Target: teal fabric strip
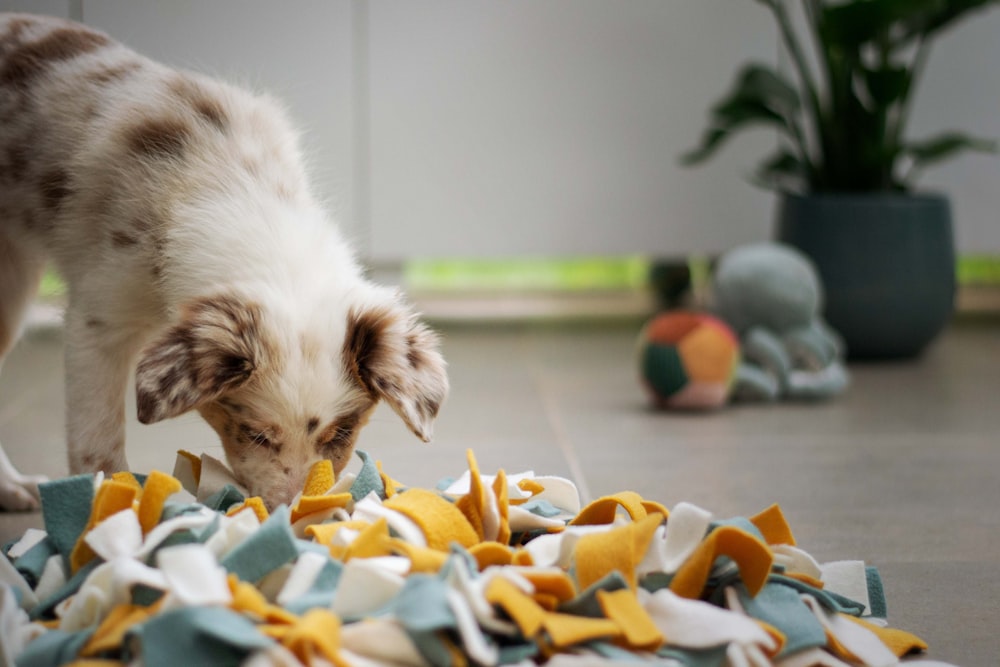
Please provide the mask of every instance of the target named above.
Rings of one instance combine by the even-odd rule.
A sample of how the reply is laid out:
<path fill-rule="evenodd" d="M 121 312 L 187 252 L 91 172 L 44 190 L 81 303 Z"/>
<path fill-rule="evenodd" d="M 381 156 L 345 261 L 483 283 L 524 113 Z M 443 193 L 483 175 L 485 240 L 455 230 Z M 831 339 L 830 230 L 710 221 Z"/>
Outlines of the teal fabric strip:
<path fill-rule="evenodd" d="M 628 588 L 628 583 L 620 572 L 615 570 L 592 584 L 573 599 L 558 606 L 559 612 L 594 618 L 605 618 L 604 613 L 597 598 L 597 592 L 601 590 L 609 592 Z"/>
<path fill-rule="evenodd" d="M 397 595 L 386 607 L 383 613 L 390 613 L 397 619 L 421 655 L 434 667 L 451 667 L 452 657 L 442 638 L 442 631 L 457 629 L 457 623 L 446 596 L 446 584 L 436 576 L 418 573 L 408 576 L 404 585 Z"/>
<path fill-rule="evenodd" d="M 509 645 L 503 645 L 499 646 L 498 664 L 503 665 L 520 663 L 524 661 L 530 660 L 538 655 L 539 651 L 539 646 L 533 642 L 531 643 L 521 643 Z"/>
<path fill-rule="evenodd" d="M 871 607 L 870 612 L 871 616 L 878 618 L 887 618 L 887 605 L 882 580 L 877 567 L 873 566 L 866 566 L 866 578 L 870 605 Z"/>
<path fill-rule="evenodd" d="M 298 554 L 295 537 L 290 528 L 290 511 L 286 505 L 282 505 L 270 515 L 260 528 L 223 558 L 220 564 L 228 571 L 235 574 L 242 580 L 250 582 L 257 582 L 267 574 L 295 558 Z"/>
<path fill-rule="evenodd" d="M 357 502 L 366 496 L 374 490 L 383 501 L 386 497 L 385 487 L 374 461 L 367 453 L 361 450 L 355 450 L 357 454 L 363 462 L 362 467 L 352 485 L 350 491 L 353 500 Z"/>
<path fill-rule="evenodd" d="M 295 614 L 300 615 L 313 608 L 330 608 L 333 601 L 336 590 L 343 568 L 340 562 L 329 559 L 318 574 L 310 590 L 286 605 L 287 610 Z"/>
<path fill-rule="evenodd" d="M 668 588 L 675 575 L 662 572 L 651 572 L 641 577 L 638 583 L 640 587 L 652 593 L 664 588 Z"/>
<path fill-rule="evenodd" d="M 36 586 L 41 576 L 45 566 L 50 557 L 59 553 L 57 545 L 49 537 L 45 537 L 14 562 L 15 569 L 22 575 L 32 588 Z"/>
<path fill-rule="evenodd" d="M 717 528 L 725 526 L 732 526 L 742 530 L 753 535 L 762 541 L 765 541 L 763 535 L 757 527 L 748 519 L 744 517 L 734 517 L 732 518 L 713 521 L 709 524 L 708 535 Z"/>
<path fill-rule="evenodd" d="M 646 656 L 614 645 L 608 642 L 601 641 L 597 641 L 586 644 L 585 648 L 590 650 L 597 654 L 614 662 L 616 665 L 621 662 L 634 662 L 645 663 L 649 661 Z"/>
<path fill-rule="evenodd" d="M 726 653 L 727 647 L 723 646 L 697 650 L 691 649 L 681 649 L 673 647 L 663 647 L 656 653 L 660 657 L 674 660 L 687 667 L 725 667 L 727 663 Z"/>
<path fill-rule="evenodd" d="M 79 537 L 85 529 L 89 519 L 94 496 L 94 475 L 84 474 L 46 482 L 39 485 L 44 525 L 49 538 L 55 545 L 58 552 L 63 555 L 66 571 L 70 570 L 69 557 Z"/>
<path fill-rule="evenodd" d="M 865 608 L 863 604 L 839 594 L 816 588 L 796 579 L 776 574 L 769 575 L 769 581 L 786 586 L 802 593 L 808 594 L 816 598 L 821 605 L 834 612 L 848 614 L 854 616 L 860 616 Z"/>
<path fill-rule="evenodd" d="M 131 630 L 125 644 L 136 641 L 141 648 L 140 655 L 145 667 L 174 667 L 181 665 L 239 666 L 250 653 L 273 646 L 274 641 L 259 632 L 251 621 L 238 613 L 219 607 L 186 607 L 155 616 L 145 623 Z"/>
<path fill-rule="evenodd" d="M 533 498 L 518 506 L 521 509 L 525 510 L 542 517 L 549 518 L 557 516 L 563 512 L 545 499 L 537 499 Z"/>
<path fill-rule="evenodd" d="M 236 487 L 231 484 L 226 484 L 223 488 L 217 491 L 204 500 L 204 505 L 218 512 L 226 512 L 230 507 L 244 502 L 246 498 Z"/>
<path fill-rule="evenodd" d="M 444 641 L 437 631 L 418 632 L 407 631 L 408 636 L 422 657 L 433 667 L 456 667 L 453 658 Z"/>
<path fill-rule="evenodd" d="M 404 586 L 393 600 L 389 603 L 388 608 L 408 633 L 423 633 L 445 629 L 456 629 L 457 623 L 446 596 L 447 585 L 436 576 L 417 573 L 407 577 Z"/>
<path fill-rule="evenodd" d="M 45 633 L 30 643 L 24 651 L 17 657 L 16 662 L 17 667 L 49 667 L 66 664 L 76 660 L 79 652 L 91 637 L 93 630 L 89 630 L 71 633 L 56 629 Z"/>
<path fill-rule="evenodd" d="M 52 612 L 58 604 L 78 591 L 80 587 L 93 570 L 104 562 L 99 558 L 95 558 L 85 565 L 60 588 L 49 597 L 39 602 L 39 604 L 30 611 L 30 620 L 37 620 L 45 618 L 52 618 Z"/>
<path fill-rule="evenodd" d="M 790 655 L 805 649 L 825 646 L 827 642 L 825 629 L 802 600 L 798 590 L 778 583 L 770 582 L 753 598 L 742 583 L 735 584 L 734 588 L 745 611 L 750 617 L 766 622 L 780 630 L 786 637 L 786 643 L 778 657 Z"/>

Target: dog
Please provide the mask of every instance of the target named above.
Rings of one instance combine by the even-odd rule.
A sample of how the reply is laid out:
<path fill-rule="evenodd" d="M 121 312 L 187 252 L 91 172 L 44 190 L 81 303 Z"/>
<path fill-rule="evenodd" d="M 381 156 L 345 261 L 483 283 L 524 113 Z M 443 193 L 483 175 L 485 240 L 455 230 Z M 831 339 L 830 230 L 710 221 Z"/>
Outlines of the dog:
<path fill-rule="evenodd" d="M 66 355 L 67 448 L 70 474 L 125 471 L 125 397 L 133 371 L 139 422 L 149 425 L 196 409 L 218 434 L 235 477 L 270 507 L 291 501 L 314 462 L 328 458 L 339 473 L 349 461 L 358 433 L 380 401 L 386 401 L 418 438 L 427 441 L 449 387 L 438 335 L 421 322 L 399 292 L 368 281 L 346 240 L 310 193 L 296 133 L 277 101 L 204 76 L 172 69 L 141 56 L 101 32 L 70 21 L 23 14 L 0 14 L 0 362 L 12 347 L 47 262 L 51 261 L 67 284 Z M 33 478 L 22 476 L 0 455 L 0 501 L 15 509 L 34 506 Z"/>

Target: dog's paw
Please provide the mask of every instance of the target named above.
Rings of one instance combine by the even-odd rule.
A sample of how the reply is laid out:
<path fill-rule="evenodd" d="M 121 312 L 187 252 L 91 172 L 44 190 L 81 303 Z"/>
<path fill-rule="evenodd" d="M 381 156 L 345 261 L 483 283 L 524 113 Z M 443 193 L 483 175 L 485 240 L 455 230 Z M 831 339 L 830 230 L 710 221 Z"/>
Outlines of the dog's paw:
<path fill-rule="evenodd" d="M 37 485 L 48 479 L 41 476 L 23 476 L 18 480 L 0 480 L 0 510 L 24 512 L 38 510 L 40 503 L 40 497 Z"/>

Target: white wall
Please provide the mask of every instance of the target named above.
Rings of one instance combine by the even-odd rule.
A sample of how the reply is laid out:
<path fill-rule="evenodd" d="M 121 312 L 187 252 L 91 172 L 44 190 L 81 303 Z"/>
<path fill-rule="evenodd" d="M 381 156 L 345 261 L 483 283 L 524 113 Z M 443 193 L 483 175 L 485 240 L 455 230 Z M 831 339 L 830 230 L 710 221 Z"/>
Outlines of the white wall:
<path fill-rule="evenodd" d="M 432 256 L 467 255 L 482 256 L 649 253 L 669 255 L 723 248 L 767 234 L 771 199 L 744 182 L 751 158 L 772 140 L 766 134 L 739 143 L 725 157 L 697 171 L 681 170 L 676 157 L 696 142 L 704 125 L 706 108 L 728 83 L 734 64 L 747 55 L 773 61 L 774 39 L 766 13 L 752 2 L 635 0 L 520 0 L 465 2 L 439 0 L 408 3 L 378 0 L 369 5 L 370 170 L 372 247 L 376 257 L 394 259 L 413 253 Z"/>
<path fill-rule="evenodd" d="M 261 0 L 0 0 L 0 9 L 34 10 L 80 17 L 158 59 L 250 82 L 283 97 L 307 135 L 306 148 L 314 158 L 316 186 L 370 260 L 389 263 L 409 257 L 617 254 L 678 255 L 689 252 L 715 252 L 770 235 L 773 197 L 748 185 L 745 178 L 774 139 L 764 132 L 738 139 L 707 166 L 694 170 L 680 169 L 675 158 L 698 139 L 708 106 L 727 87 L 737 66 L 747 58 L 773 59 L 778 48 L 768 12 L 751 0 L 425 0 L 292 0 L 283 3 Z M 912 135 L 921 136 L 952 127 L 1000 137 L 999 12 L 959 26 L 936 45 L 914 110 Z M 921 183 L 953 194 L 959 247 L 966 252 L 1000 252 L 1000 161 L 995 157 L 966 157 L 929 172 Z"/>
<path fill-rule="evenodd" d="M 926 138 L 947 130 L 961 130 L 977 136 L 1000 139 L 1000 8 L 958 24 L 932 47 L 924 80 L 917 90 L 909 135 L 914 139 Z M 1000 254 L 1000 155 L 968 153 L 928 171 L 919 183 L 926 188 L 944 190 L 951 196 L 957 245 L 962 252 Z"/>

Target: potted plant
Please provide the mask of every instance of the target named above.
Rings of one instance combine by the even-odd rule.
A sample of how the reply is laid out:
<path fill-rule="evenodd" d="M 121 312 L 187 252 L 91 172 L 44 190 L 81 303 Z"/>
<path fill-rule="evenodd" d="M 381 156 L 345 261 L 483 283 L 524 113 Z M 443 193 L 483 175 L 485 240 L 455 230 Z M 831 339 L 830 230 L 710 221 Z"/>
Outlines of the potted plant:
<path fill-rule="evenodd" d="M 1000 4 L 1000 0 L 801 0 L 804 21 L 794 22 L 788 0 L 757 0 L 773 13 L 794 78 L 769 65 L 751 62 L 742 68 L 729 92 L 710 109 L 710 121 L 699 146 L 682 157 L 684 164 L 694 165 L 712 156 L 735 132 L 761 125 L 776 128 L 782 141 L 776 151 L 764 159 L 755 174 L 755 182 L 778 191 L 777 238 L 804 251 L 816 264 L 826 289 L 826 318 L 845 337 L 851 357 L 913 356 L 940 332 L 952 314 L 955 285 L 954 254 L 949 201 L 945 195 L 916 192 L 913 184 L 923 168 L 967 150 L 995 151 L 996 143 L 953 132 L 918 141 L 909 140 L 905 132 L 914 94 L 934 37 L 973 11 Z M 807 57 L 806 42 L 812 42 L 813 62 Z"/>

